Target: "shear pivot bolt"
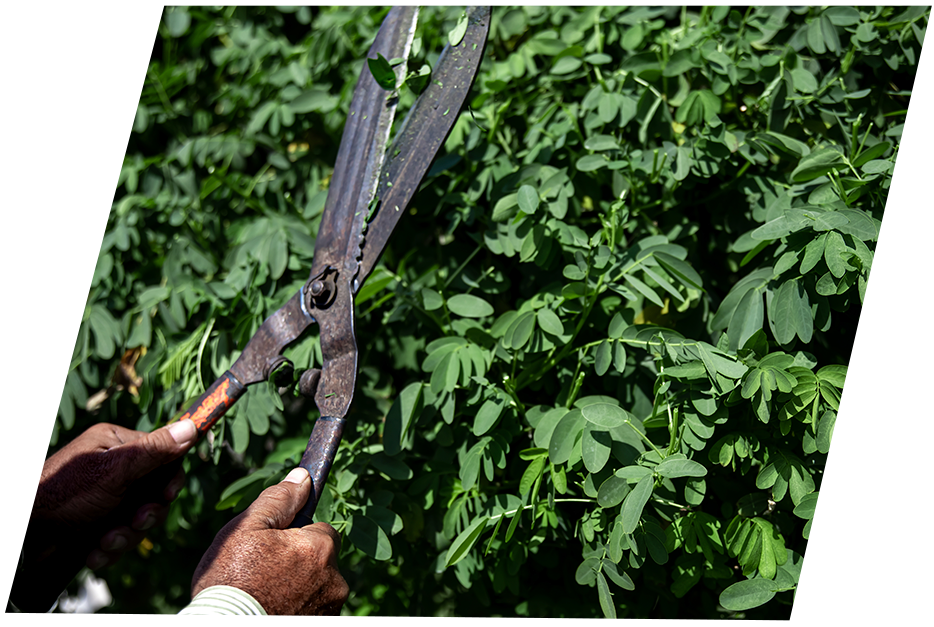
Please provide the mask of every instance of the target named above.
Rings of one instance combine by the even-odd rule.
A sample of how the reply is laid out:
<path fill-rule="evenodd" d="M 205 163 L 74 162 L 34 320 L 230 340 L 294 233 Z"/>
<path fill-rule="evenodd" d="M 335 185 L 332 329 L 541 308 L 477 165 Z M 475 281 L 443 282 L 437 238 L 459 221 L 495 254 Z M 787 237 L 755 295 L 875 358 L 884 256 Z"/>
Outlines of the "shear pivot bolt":
<path fill-rule="evenodd" d="M 311 282 L 310 288 L 311 294 L 316 297 L 321 295 L 325 289 L 325 285 L 323 281 L 319 279 L 317 279 Z"/>

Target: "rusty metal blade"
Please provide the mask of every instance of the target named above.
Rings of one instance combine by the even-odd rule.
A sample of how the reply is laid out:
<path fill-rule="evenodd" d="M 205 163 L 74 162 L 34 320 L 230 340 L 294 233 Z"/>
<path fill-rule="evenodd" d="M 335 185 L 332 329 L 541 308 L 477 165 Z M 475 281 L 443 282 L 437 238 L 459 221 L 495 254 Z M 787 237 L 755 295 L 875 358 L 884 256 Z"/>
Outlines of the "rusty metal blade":
<path fill-rule="evenodd" d="M 383 172 L 378 191 L 379 205 L 375 215 L 367 226 L 366 237 L 358 273 L 353 284 L 355 294 L 359 290 L 379 258 L 396 224 L 416 192 L 423 177 L 452 129 L 473 82 L 483 56 L 490 26 L 490 7 L 469 7 L 467 11 L 468 27 L 463 39 L 456 46 L 446 45 L 433 69 L 430 84 L 420 96 L 407 116 L 390 152 L 389 160 Z"/>
<path fill-rule="evenodd" d="M 393 93 L 379 87 L 365 63 L 356 87 L 339 149 L 317 238 L 310 277 L 319 276 L 329 267 L 348 278 L 356 274 L 363 227 L 369 204 L 375 194 L 396 107 L 397 99 Z M 413 40 L 418 11 L 417 7 L 394 7 L 387 15 L 368 53 L 367 58 L 376 59 L 379 53 L 386 59 L 407 58 Z M 396 72 L 404 71 L 402 65 Z"/>
<path fill-rule="evenodd" d="M 397 103 L 397 93 L 380 88 L 368 68 L 364 65 L 353 96 L 317 238 L 308 288 L 311 294 L 306 301 L 308 313 L 315 318 L 320 328 L 320 341 L 323 363 L 315 400 L 322 416 L 341 418 L 348 412 L 355 388 L 357 353 L 353 325 L 353 300 L 352 281 L 358 270 L 364 227 L 370 203 L 376 192 Z M 418 12 L 417 7 L 395 7 L 386 15 L 367 58 L 407 58 L 412 44 Z M 397 82 L 404 69 L 403 65 L 397 68 Z"/>

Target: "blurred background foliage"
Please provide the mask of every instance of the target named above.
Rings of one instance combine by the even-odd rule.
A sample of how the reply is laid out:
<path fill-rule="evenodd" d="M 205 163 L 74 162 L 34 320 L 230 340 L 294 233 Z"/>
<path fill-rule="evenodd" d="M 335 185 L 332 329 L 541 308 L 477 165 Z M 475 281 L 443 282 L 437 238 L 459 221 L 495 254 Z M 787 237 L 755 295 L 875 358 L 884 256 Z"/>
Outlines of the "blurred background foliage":
<path fill-rule="evenodd" d="M 496 8 L 485 60 L 466 109 L 356 305 L 361 374 L 348 429 L 318 514 L 345 534 L 340 566 L 352 590 L 346 614 L 584 617 L 788 618 L 928 17 L 927 7 Z M 50 453 L 95 421 L 108 421 L 147 431 L 168 422 L 231 364 L 260 323 L 304 283 L 353 87 L 386 9 L 357 7 L 166 8 L 159 26 L 50 445 Z M 318 413 L 306 399 L 259 384 L 184 461 L 189 478 L 166 523 L 118 565 L 102 572 L 115 597 L 107 613 L 175 612 L 188 602 L 191 573 L 218 529 L 296 463 Z M 423 8 L 410 70 L 433 65 L 462 9 Z M 314 332 L 286 352 L 299 369 L 321 363 Z M 403 111 L 416 97 L 408 86 L 401 91 Z"/>

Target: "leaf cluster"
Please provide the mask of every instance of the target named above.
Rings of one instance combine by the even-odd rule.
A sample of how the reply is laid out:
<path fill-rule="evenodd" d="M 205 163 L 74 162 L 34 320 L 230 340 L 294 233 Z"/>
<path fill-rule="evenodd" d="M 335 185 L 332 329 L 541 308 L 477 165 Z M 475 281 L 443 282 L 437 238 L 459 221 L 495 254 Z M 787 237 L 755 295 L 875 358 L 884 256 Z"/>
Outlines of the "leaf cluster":
<path fill-rule="evenodd" d="M 356 298 L 360 372 L 349 425 L 316 514 L 344 534 L 341 567 L 353 591 L 344 611 L 355 614 L 575 617 L 788 618 L 830 444 L 928 16 L 923 7 L 596 7 L 495 7 L 488 50 L 469 101 L 378 266 Z M 167 8 L 163 15 L 64 391 L 52 444 L 99 419 L 150 429 L 171 419 L 231 364 L 258 326 L 305 282 L 355 78 L 365 70 L 398 90 L 401 112 L 412 104 L 444 44 L 463 36 L 460 8 L 423 8 L 410 59 L 362 61 L 386 10 L 373 8 Z M 298 461 L 318 411 L 284 380 L 252 388 L 185 463 L 190 482 L 172 508 L 166 530 L 153 532 L 140 562 L 108 577 L 119 611 L 172 611 L 187 603 L 188 577 L 216 529 Z M 314 331 L 286 352 L 299 370 L 321 364 Z"/>

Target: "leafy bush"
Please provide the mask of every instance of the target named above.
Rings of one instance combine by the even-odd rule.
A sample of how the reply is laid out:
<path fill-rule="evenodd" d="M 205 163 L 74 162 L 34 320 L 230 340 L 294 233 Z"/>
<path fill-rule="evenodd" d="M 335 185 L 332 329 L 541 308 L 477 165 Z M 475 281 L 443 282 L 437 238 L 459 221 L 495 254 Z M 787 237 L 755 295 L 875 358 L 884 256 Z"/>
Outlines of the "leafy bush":
<path fill-rule="evenodd" d="M 495 9 L 488 52 L 471 100 L 378 266 L 356 300 L 361 369 L 348 427 L 317 515 L 345 534 L 341 567 L 353 590 L 345 612 L 356 614 L 788 618 L 802 562 L 928 15 L 927 8 L 500 8 Z M 336 149 L 364 54 L 385 12 L 379 8 L 167 8 L 156 41 L 51 443 L 101 419 L 149 430 L 171 419 L 230 365 L 259 324 L 305 282 Z M 187 601 L 189 575 L 218 528 L 297 462 L 317 414 L 312 402 L 256 385 L 186 460 L 189 479 L 164 530 L 154 531 L 136 559 L 107 574 L 120 612 L 176 610 Z M 459 8 L 423 9 L 411 71 L 433 63 L 459 16 Z M 299 369 L 321 363 L 314 332 L 286 352 Z"/>

